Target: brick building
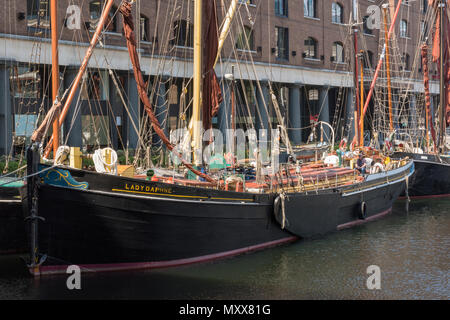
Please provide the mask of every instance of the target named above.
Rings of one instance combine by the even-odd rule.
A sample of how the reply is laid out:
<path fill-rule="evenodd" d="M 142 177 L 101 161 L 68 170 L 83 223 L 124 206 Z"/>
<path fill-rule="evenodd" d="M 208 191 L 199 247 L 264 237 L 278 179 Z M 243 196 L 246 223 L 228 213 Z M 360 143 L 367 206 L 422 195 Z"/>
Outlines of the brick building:
<path fill-rule="evenodd" d="M 246 101 L 250 103 L 250 114 L 244 112 L 237 117 L 237 124 L 243 126 L 250 116 L 257 127 L 276 126 L 276 121 L 271 104 L 269 92 L 272 88 L 279 99 L 288 120 L 288 132 L 294 144 L 305 142 L 309 134 L 308 130 L 298 130 L 309 125 L 312 115 L 330 123 L 336 121 L 335 110 L 344 108 L 345 112 L 339 116 L 352 135 L 354 96 L 353 62 L 354 56 L 352 31 L 350 24 L 356 19 L 358 50 L 363 50 L 367 89 L 370 84 L 370 68 L 375 68 L 378 59 L 380 30 L 372 26 L 376 20 L 373 7 L 388 3 L 391 17 L 398 0 L 240 0 L 232 28 L 223 48 L 216 72 L 221 81 L 225 99 L 213 124 L 222 129 L 229 126 L 229 83 L 223 76 L 231 71 L 233 66 L 239 89 L 238 105 Z M 51 57 L 49 0 L 3 0 L 4 8 L 0 12 L 0 97 L 2 105 L 0 112 L 0 154 L 9 154 L 12 147 L 12 136 L 28 138 L 38 113 L 49 108 L 51 92 Z M 116 0 L 101 42 L 90 61 L 87 79 L 74 102 L 63 129 L 63 140 L 75 146 L 111 145 L 115 148 L 136 148 L 142 113 L 125 41 L 122 32 L 122 18 L 116 10 L 121 1 Z M 180 120 L 180 110 L 189 103 L 191 92 L 188 79 L 192 76 L 192 42 L 193 0 L 149 0 L 136 2 L 133 13 L 135 20 L 142 68 L 147 78 L 157 112 L 167 131 L 174 128 Z M 99 17 L 104 0 L 58 0 L 59 53 L 61 96 L 73 81 Z M 428 11 L 426 0 L 403 2 L 395 31 L 404 69 L 414 75 L 411 104 L 414 108 L 414 94 L 423 92 L 420 63 L 413 63 L 423 30 L 427 28 L 424 21 Z M 220 26 L 231 0 L 217 1 L 216 7 Z M 97 142 L 90 134 L 96 123 L 105 129 Z M 432 81 L 431 92 L 437 95 L 438 85 Z M 269 115 L 260 112 L 265 104 L 269 106 Z M 256 80 L 260 81 L 261 87 L 256 85 Z"/>

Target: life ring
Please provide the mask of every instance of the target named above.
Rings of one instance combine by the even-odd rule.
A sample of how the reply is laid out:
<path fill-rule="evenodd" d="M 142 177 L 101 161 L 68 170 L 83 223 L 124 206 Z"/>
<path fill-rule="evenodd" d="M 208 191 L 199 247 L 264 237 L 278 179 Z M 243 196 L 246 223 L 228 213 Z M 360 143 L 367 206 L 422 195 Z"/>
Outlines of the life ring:
<path fill-rule="evenodd" d="M 367 206 L 366 202 L 363 201 L 359 204 L 358 209 L 358 214 L 360 219 L 366 219 L 367 215 Z"/>
<path fill-rule="evenodd" d="M 345 150 L 347 146 L 347 141 L 344 139 L 342 139 L 339 145 L 339 149 L 343 150 L 341 149 Z"/>
<path fill-rule="evenodd" d="M 352 153 L 355 149 L 356 141 L 354 140 L 350 145 L 350 150 Z"/>

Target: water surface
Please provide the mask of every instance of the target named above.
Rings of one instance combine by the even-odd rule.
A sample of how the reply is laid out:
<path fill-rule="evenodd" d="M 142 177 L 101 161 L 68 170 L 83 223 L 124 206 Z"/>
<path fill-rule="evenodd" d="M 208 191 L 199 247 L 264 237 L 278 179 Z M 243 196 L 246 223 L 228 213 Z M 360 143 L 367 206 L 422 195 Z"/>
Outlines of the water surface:
<path fill-rule="evenodd" d="M 411 204 L 409 213 L 405 213 L 405 202 L 397 202 L 392 213 L 383 219 L 350 229 L 334 233 L 320 239 L 304 240 L 291 244 L 214 262 L 166 269 L 102 274 L 82 274 L 80 290 L 68 290 L 66 286 L 67 275 L 34 279 L 29 277 L 19 256 L 0 257 L 0 299 L 269 299 L 273 300 L 312 299 L 439 299 L 446 300 L 450 298 L 449 274 L 450 270 L 450 204 L 450 200 L 415 201 Z M 369 275 L 366 271 L 369 265 L 378 265 L 381 270 L 381 290 L 367 290 L 366 282 Z"/>

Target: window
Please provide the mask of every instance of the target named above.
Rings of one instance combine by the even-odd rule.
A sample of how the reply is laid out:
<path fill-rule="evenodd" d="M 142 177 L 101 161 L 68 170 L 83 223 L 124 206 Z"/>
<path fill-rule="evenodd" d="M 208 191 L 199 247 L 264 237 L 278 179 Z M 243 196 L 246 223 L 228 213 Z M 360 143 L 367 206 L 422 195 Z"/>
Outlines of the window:
<path fill-rule="evenodd" d="M 288 0 L 275 0 L 275 14 L 279 16 L 283 16 L 287 17 L 288 15 Z"/>
<path fill-rule="evenodd" d="M 371 35 L 372 33 L 372 28 L 371 30 L 368 26 L 368 22 L 367 24 L 369 17 L 370 16 L 364 16 L 363 19 L 363 33 L 366 34 Z"/>
<path fill-rule="evenodd" d="M 344 55 L 343 44 L 340 42 L 334 42 L 332 48 L 332 57 L 334 62 L 339 63 L 343 63 L 344 61 Z"/>
<path fill-rule="evenodd" d="M 185 20 L 179 20 L 174 23 L 174 27 L 175 45 L 180 46 L 188 47 L 192 47 L 193 45 L 193 27 Z"/>
<path fill-rule="evenodd" d="M 37 28 L 50 28 L 50 0 L 27 0 L 27 26 Z"/>
<path fill-rule="evenodd" d="M 289 56 L 289 43 L 288 28 L 280 27 L 275 27 L 275 35 L 277 40 L 276 55 L 277 58 L 280 59 L 288 60 Z"/>
<path fill-rule="evenodd" d="M 317 58 L 317 41 L 311 37 L 308 37 L 304 42 L 305 48 L 303 56 L 306 58 L 310 58 L 315 59 Z"/>
<path fill-rule="evenodd" d="M 149 22 L 148 18 L 142 15 L 141 14 L 140 21 L 140 40 L 143 41 L 149 41 L 149 33 L 148 35 Z"/>
<path fill-rule="evenodd" d="M 422 12 L 425 13 L 427 12 L 428 6 L 428 1 L 430 0 L 422 0 Z"/>
<path fill-rule="evenodd" d="M 40 98 L 40 93 L 41 77 L 38 70 L 33 70 L 29 67 L 21 66 L 15 66 L 10 69 L 10 85 L 11 95 L 16 98 Z"/>
<path fill-rule="evenodd" d="M 410 58 L 409 54 L 406 53 L 402 58 L 404 67 L 404 70 L 410 70 Z"/>
<path fill-rule="evenodd" d="M 102 13 L 102 9 L 104 5 L 104 1 L 96 0 L 98 1 L 91 1 L 89 5 L 90 18 L 89 23 L 90 21 L 90 30 L 95 30 L 100 19 Z M 113 32 L 117 32 L 117 17 L 116 15 L 117 11 L 117 7 L 112 6 L 111 11 L 109 12 L 107 20 L 105 22 L 104 27 L 105 31 Z"/>
<path fill-rule="evenodd" d="M 316 17 L 315 6 L 315 0 L 304 0 L 304 16 L 307 17 Z"/>
<path fill-rule="evenodd" d="M 332 22 L 335 23 L 343 23 L 343 8 L 339 3 L 333 2 L 332 5 Z"/>
<path fill-rule="evenodd" d="M 308 99 L 312 101 L 318 101 L 319 99 L 319 90 L 317 89 L 310 89 L 308 92 Z"/>
<path fill-rule="evenodd" d="M 243 31 L 240 34 L 237 39 L 236 44 L 236 48 L 242 50 L 253 50 L 254 46 L 253 35 L 253 31 L 250 27 L 246 26 L 245 26 Z"/>
<path fill-rule="evenodd" d="M 372 68 L 373 64 L 373 52 L 369 50 L 368 50 L 364 56 L 363 63 L 365 69 L 369 69 Z"/>
<path fill-rule="evenodd" d="M 401 20 L 400 23 L 400 37 L 408 37 L 408 25 L 406 20 Z"/>

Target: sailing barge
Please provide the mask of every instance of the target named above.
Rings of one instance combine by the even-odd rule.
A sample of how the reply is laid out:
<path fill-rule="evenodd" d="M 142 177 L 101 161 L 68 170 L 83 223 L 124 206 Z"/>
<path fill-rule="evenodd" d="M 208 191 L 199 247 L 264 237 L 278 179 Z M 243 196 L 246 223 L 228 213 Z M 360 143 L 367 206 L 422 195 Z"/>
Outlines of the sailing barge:
<path fill-rule="evenodd" d="M 412 199 L 429 198 L 441 198 L 450 196 L 450 157 L 448 153 L 446 134 L 447 127 L 450 125 L 450 25 L 447 1 L 439 0 L 430 0 L 429 5 L 435 10 L 436 14 L 432 23 L 435 27 L 432 54 L 432 62 L 439 64 L 438 68 L 440 77 L 440 104 L 438 118 L 439 128 L 435 128 L 432 115 L 429 85 L 428 54 L 428 46 L 425 42 L 421 47 L 421 54 L 424 77 L 425 101 L 425 123 L 426 131 L 423 145 L 426 153 L 418 146 L 413 150 L 407 150 L 396 146 L 394 156 L 397 157 L 408 157 L 414 160 L 415 168 L 415 172 L 409 184 L 409 195 Z M 430 139 L 433 147 L 430 146 Z M 439 137 L 436 136 L 439 131 Z"/>
<path fill-rule="evenodd" d="M 179 157 L 185 167 L 206 181 L 191 180 L 161 175 L 128 177 L 41 163 L 39 143 L 34 143 L 27 153 L 28 175 L 28 204 L 30 215 L 30 272 L 35 275 L 58 273 L 65 273 L 68 265 L 76 264 L 84 271 L 106 271 L 145 268 L 167 267 L 217 259 L 293 241 L 299 238 L 318 236 L 380 217 L 388 213 L 400 193 L 404 191 L 408 177 L 415 171 L 412 161 L 405 159 L 392 161 L 390 170 L 361 177 L 354 169 L 330 167 L 319 163 L 308 165 L 288 164 L 278 173 L 271 173 L 260 179 L 225 179 L 219 175 L 211 176 L 200 171 Z M 120 9 L 124 17 L 124 29 L 141 100 L 156 132 L 171 152 L 178 155 L 162 130 L 154 114 L 144 88 L 130 15 L 131 5 L 125 1 Z M 106 5 L 77 78 L 81 79 L 91 54 L 112 4 L 111 0 Z M 57 102 L 33 137 L 34 142 L 42 141 L 42 128 L 53 121 L 61 104 Z M 73 93 L 77 88 L 74 83 L 59 117 L 59 125 L 63 122 Z M 193 88 L 201 77 L 201 69 L 197 70 Z M 196 0 L 196 13 L 199 8 Z"/>

